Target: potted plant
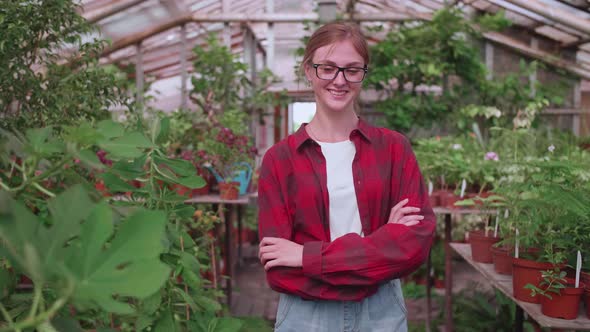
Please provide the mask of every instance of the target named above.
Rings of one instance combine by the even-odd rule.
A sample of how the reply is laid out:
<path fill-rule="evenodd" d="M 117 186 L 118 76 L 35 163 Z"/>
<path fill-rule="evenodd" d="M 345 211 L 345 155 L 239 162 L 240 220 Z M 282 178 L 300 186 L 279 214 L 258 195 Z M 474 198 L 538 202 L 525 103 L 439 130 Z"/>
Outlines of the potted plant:
<path fill-rule="evenodd" d="M 585 287 L 585 283 L 580 283 L 578 288 L 575 287 L 575 281 L 570 278 L 566 278 L 566 272 L 556 268 L 552 270 L 547 270 L 542 272 L 542 279 L 538 287 L 530 284 L 526 285 L 526 288 L 531 290 L 531 296 L 542 295 L 540 302 L 541 304 L 541 310 L 544 315 L 551 317 L 563 319 L 574 319 L 578 317 L 580 303 Z"/>
<path fill-rule="evenodd" d="M 199 155 L 206 163 L 202 165 L 207 168 L 215 177 L 218 183 L 221 195 L 227 199 L 236 199 L 238 194 L 245 194 L 252 178 L 254 158 L 257 152 L 247 132 L 244 113 L 234 110 L 228 110 L 220 116 L 219 124 L 211 127 L 207 138 L 198 143 Z"/>
<path fill-rule="evenodd" d="M 540 271 L 555 269 L 555 266 L 563 268 L 569 254 L 587 246 L 587 238 L 588 222 L 590 214 L 589 201 L 589 190 L 587 182 L 578 181 L 587 171 L 585 165 L 571 158 L 563 158 L 556 160 L 542 159 L 531 159 L 523 166 L 524 174 L 522 182 L 506 184 L 500 189 L 506 195 L 510 203 L 511 213 L 515 228 L 519 230 L 518 239 L 521 251 L 525 248 L 538 248 L 539 254 L 531 260 L 525 260 L 521 258 L 515 258 L 513 262 L 513 282 L 515 295 L 518 299 L 531 302 L 537 302 L 539 298 L 534 298 L 523 292 L 522 288 L 529 283 L 539 288 Z M 526 278 L 520 274 L 525 271 L 531 271 Z"/>

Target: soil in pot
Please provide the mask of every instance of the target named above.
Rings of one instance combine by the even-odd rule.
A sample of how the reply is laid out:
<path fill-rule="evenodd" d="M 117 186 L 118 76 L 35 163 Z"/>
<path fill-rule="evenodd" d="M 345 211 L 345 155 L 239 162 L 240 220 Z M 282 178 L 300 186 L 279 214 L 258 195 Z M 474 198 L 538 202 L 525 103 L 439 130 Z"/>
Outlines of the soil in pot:
<path fill-rule="evenodd" d="M 493 261 L 491 249 L 492 245 L 500 241 L 502 239 L 498 237 L 494 237 L 492 232 L 488 232 L 487 237 L 484 231 L 481 231 L 469 231 L 469 241 L 471 249 L 472 257 L 475 262 L 488 263 L 492 263 Z"/>
<path fill-rule="evenodd" d="M 545 315 L 550 317 L 570 320 L 578 318 L 579 308 L 582 296 L 584 293 L 585 284 L 580 283 L 580 287 L 574 288 L 575 283 L 573 279 L 568 279 L 568 282 L 565 284 L 566 288 L 561 289 L 559 295 L 553 292 L 549 292 L 552 298 L 550 299 L 546 296 L 540 295 L 541 308 L 541 312 Z"/>

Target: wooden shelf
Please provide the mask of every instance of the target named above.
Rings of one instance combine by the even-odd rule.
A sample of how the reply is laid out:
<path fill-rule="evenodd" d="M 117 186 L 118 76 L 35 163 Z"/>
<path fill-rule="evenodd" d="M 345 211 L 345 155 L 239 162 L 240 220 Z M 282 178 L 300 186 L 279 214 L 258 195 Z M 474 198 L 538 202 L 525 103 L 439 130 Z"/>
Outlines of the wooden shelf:
<path fill-rule="evenodd" d="M 484 276 L 492 285 L 514 301 L 519 306 L 533 319 L 542 326 L 550 328 L 573 330 L 583 330 L 590 331 L 590 320 L 586 315 L 583 304 L 580 305 L 580 312 L 577 319 L 573 320 L 568 320 L 553 318 L 543 315 L 539 304 L 530 303 L 516 300 L 513 295 L 512 276 L 499 274 L 494 271 L 493 264 L 474 262 L 472 258 L 470 245 L 461 243 L 451 243 L 450 246 L 472 266 Z"/>
<path fill-rule="evenodd" d="M 208 194 L 206 195 L 197 195 L 185 201 L 185 203 L 192 204 L 198 203 L 221 204 L 234 204 L 245 205 L 250 204 L 250 194 L 240 195 L 237 199 L 233 200 L 226 200 L 221 198 L 219 194 Z"/>

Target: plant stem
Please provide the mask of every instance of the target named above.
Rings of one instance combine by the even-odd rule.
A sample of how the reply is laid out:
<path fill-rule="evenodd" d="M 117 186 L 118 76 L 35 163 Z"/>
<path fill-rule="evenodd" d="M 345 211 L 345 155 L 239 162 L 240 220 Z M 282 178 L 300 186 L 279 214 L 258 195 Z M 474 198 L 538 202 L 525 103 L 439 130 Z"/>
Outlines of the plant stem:
<path fill-rule="evenodd" d="M 32 305 L 27 319 L 33 319 L 37 311 L 42 295 L 42 287 L 37 284 L 39 283 L 35 283 L 34 290 L 34 297 Z"/>
<path fill-rule="evenodd" d="M 20 331 L 27 328 L 34 327 L 47 320 L 54 316 L 54 315 L 66 302 L 66 298 L 61 298 L 56 301 L 48 311 L 42 313 L 36 317 L 28 318 L 13 325 L 12 328 L 4 328 L 0 329 L 0 332 Z"/>
<path fill-rule="evenodd" d="M 41 186 L 37 183 L 36 182 L 32 184 L 33 186 L 34 187 L 43 193 L 53 198 L 53 197 L 57 196 L 55 194 Z"/>
<path fill-rule="evenodd" d="M 0 301 L 0 311 L 2 314 L 7 323 L 8 323 L 9 327 L 13 327 L 14 325 L 12 318 L 2 303 Z"/>

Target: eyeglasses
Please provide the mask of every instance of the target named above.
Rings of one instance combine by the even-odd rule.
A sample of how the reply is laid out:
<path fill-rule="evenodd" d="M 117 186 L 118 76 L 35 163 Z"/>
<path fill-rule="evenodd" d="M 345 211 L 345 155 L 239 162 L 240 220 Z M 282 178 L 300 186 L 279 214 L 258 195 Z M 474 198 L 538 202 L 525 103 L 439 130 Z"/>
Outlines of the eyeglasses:
<path fill-rule="evenodd" d="M 313 69 L 314 67 L 316 71 L 316 75 L 319 79 L 326 80 L 331 80 L 335 79 L 340 72 L 344 72 L 343 73 L 345 80 L 351 83 L 357 83 L 362 82 L 368 70 L 366 65 L 363 67 L 340 67 L 332 65 L 322 64 L 313 64 Z"/>

